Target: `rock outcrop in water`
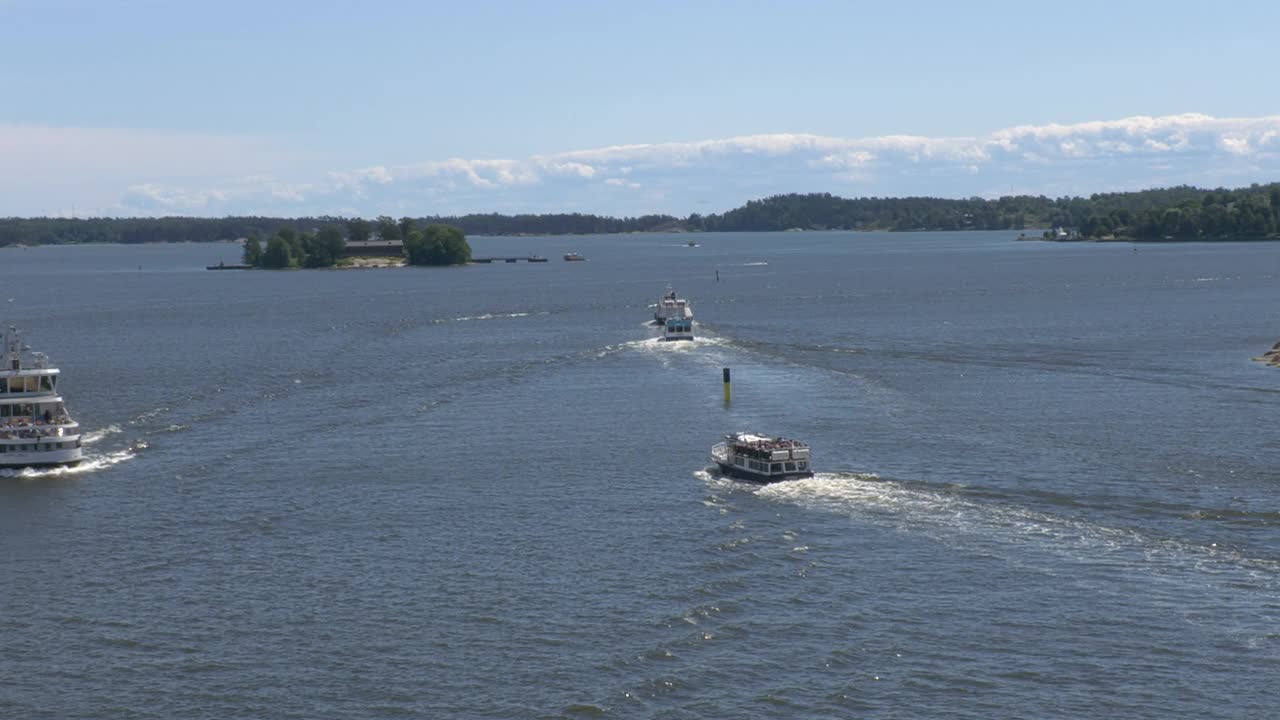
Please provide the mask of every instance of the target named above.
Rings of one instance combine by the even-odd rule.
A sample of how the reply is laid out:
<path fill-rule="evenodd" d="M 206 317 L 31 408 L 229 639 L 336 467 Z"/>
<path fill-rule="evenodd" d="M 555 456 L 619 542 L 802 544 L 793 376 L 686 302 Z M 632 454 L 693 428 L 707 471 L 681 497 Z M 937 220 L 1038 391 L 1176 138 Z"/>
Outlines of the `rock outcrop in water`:
<path fill-rule="evenodd" d="M 1261 356 L 1253 358 L 1254 361 L 1264 362 L 1268 365 L 1274 367 L 1280 367 L 1280 341 L 1273 345 L 1272 349 L 1266 352 Z"/>

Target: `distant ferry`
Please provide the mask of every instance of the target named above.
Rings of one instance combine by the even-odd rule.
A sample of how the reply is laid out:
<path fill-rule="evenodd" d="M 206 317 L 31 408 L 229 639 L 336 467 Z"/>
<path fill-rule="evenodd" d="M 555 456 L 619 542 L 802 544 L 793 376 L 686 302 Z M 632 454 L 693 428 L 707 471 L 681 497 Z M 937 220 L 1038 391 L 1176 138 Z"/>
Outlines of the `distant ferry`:
<path fill-rule="evenodd" d="M 689 247 L 698 247 L 699 245 L 696 240 L 692 239 L 691 239 L 687 241 L 686 245 Z"/>
<path fill-rule="evenodd" d="M 547 258 L 537 255 L 532 255 L 528 257 L 527 261 L 531 263 L 543 263 L 548 262 Z"/>
<path fill-rule="evenodd" d="M 655 307 L 654 320 L 656 324 L 663 324 L 669 318 L 677 318 L 692 317 L 691 305 L 687 299 L 678 298 L 676 293 L 669 288 L 667 293 L 662 296 Z"/>
<path fill-rule="evenodd" d="M 43 353 L 32 353 L 22 344 L 17 329 L 10 326 L 3 339 L 3 364 L 0 368 L 0 467 L 26 467 L 72 465 L 82 461 L 82 450 L 79 425 L 69 416 L 57 391 L 60 370 L 49 366 Z"/>
<path fill-rule="evenodd" d="M 764 483 L 814 476 L 809 464 L 811 450 L 806 443 L 796 440 L 740 432 L 725 436 L 725 441 L 714 446 L 711 451 L 711 456 L 724 475 Z"/>
<path fill-rule="evenodd" d="M 585 261 L 586 259 L 584 256 L 576 252 L 569 252 L 563 255 L 563 259 L 566 261 Z"/>
<path fill-rule="evenodd" d="M 694 340 L 693 328 L 693 321 L 692 317 L 670 317 L 665 320 L 661 340 L 664 341 L 690 341 Z"/>

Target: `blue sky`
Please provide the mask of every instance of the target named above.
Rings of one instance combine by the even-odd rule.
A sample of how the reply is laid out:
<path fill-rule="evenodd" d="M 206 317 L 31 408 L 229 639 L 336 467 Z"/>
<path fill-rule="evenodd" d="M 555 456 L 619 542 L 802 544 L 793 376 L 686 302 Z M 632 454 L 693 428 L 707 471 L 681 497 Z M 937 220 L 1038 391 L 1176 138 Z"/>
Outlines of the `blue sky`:
<path fill-rule="evenodd" d="M 767 2 L 179 2 L 175 0 L 0 0 L 0 215 L 303 214 L 424 214 L 481 211 L 578 211 L 616 214 L 714 212 L 775 192 L 826 191 L 846 195 L 992 195 L 1026 191 L 1054 195 L 1188 183 L 1214 185 L 1280 180 L 1280 94 L 1274 88 L 1280 3 L 1270 2 Z"/>

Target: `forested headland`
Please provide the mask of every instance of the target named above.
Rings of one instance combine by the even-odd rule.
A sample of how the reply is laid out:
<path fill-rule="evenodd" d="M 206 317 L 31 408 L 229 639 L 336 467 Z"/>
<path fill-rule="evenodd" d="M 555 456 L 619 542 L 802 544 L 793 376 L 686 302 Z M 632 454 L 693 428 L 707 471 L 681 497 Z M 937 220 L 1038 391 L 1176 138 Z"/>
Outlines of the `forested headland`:
<path fill-rule="evenodd" d="M 1264 239 L 1280 237 L 1280 182 L 1232 189 L 1204 189 L 1185 186 L 1130 192 L 1096 194 L 1086 197 L 1009 196 L 992 199 L 954 199 L 919 197 L 887 198 L 874 197 L 844 198 L 825 193 L 776 195 L 722 213 L 681 217 L 661 214 L 619 218 L 587 214 L 476 214 L 393 219 L 385 216 L 368 223 L 384 239 L 398 227 L 399 237 L 406 240 L 408 228 L 442 224 L 457 228 L 467 235 L 550 235 L 677 231 L 885 230 L 890 231 L 1072 229 L 1071 237 L 1083 239 L 1188 240 Z M 0 218 L 0 246 L 81 243 L 207 242 L 271 237 L 282 231 L 316 235 L 326 228 L 336 228 L 350 240 L 349 224 L 358 219 L 331 216 L 290 218 L 241 216 L 217 218 L 171 217 L 149 218 Z"/>

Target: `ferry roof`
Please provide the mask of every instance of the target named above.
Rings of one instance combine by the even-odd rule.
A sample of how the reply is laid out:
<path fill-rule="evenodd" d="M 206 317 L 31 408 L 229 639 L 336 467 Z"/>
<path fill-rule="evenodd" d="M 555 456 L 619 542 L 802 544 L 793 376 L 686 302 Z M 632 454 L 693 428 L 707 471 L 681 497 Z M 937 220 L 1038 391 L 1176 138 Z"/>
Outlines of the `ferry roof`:
<path fill-rule="evenodd" d="M 747 432 L 740 432 L 727 435 L 725 439 L 738 443 L 747 444 L 770 443 L 787 443 L 793 446 L 807 446 L 807 443 L 797 440 L 788 438 L 768 436 Z"/>
<path fill-rule="evenodd" d="M 32 376 L 60 374 L 60 369 L 51 367 L 41 368 L 32 368 L 24 367 L 17 371 L 10 369 L 0 369 L 0 377 L 15 377 Z"/>
<path fill-rule="evenodd" d="M 0 404 L 36 404 L 59 403 L 65 402 L 60 395 L 34 395 L 4 394 L 0 396 Z"/>

